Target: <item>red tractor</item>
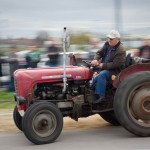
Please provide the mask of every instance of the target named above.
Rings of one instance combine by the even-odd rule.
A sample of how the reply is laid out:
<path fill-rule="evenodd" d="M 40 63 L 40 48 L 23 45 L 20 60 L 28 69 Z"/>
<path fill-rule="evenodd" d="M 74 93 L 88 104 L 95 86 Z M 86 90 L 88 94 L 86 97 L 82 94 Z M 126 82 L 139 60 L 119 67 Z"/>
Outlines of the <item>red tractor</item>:
<path fill-rule="evenodd" d="M 17 70 L 14 74 L 15 85 L 16 93 L 15 98 L 16 104 L 13 115 L 15 124 L 20 130 L 24 132 L 25 136 L 32 142 L 36 144 L 43 144 L 50 143 L 56 140 L 60 134 L 62 130 L 63 126 L 63 117 L 68 116 L 77 121 L 78 118 L 85 117 L 95 114 L 99 114 L 103 119 L 110 123 L 114 125 L 120 125 L 120 124 L 130 132 L 138 136 L 144 136 L 142 137 L 150 136 L 150 65 L 149 60 L 138 58 L 135 59 L 128 56 L 126 62 L 126 67 L 115 79 L 108 83 L 107 88 L 106 97 L 106 101 L 101 104 L 91 104 L 88 99 L 89 96 L 94 93 L 89 89 L 89 84 L 92 79 L 94 71 L 91 68 L 89 64 L 85 66 L 75 66 L 75 57 L 72 55 L 70 55 L 70 66 L 65 66 L 65 60 L 64 62 L 64 67 L 43 68 L 27 69 L 23 69 Z M 67 59 L 65 53 L 66 46 L 68 41 L 65 33 L 64 44 L 64 60 Z"/>

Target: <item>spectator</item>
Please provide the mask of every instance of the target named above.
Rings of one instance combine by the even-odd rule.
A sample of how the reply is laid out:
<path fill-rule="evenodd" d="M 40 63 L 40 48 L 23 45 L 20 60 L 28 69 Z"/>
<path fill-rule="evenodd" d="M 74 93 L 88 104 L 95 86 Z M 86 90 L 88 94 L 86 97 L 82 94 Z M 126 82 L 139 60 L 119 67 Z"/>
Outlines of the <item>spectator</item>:
<path fill-rule="evenodd" d="M 94 59 L 94 56 L 96 52 L 100 49 L 100 39 L 96 38 L 91 38 L 89 41 L 90 45 L 91 46 L 87 48 L 89 49 L 85 50 L 89 52 L 89 59 L 92 60 Z"/>
<path fill-rule="evenodd" d="M 2 66 L 3 60 L 2 62 L 1 56 L 2 56 L 0 52 L 0 78 L 3 74 L 2 73 Z"/>
<path fill-rule="evenodd" d="M 40 60 L 40 53 L 36 51 L 36 46 L 34 45 L 32 45 L 27 48 L 31 51 L 26 55 L 26 58 L 27 68 L 37 68 L 37 64 Z"/>
<path fill-rule="evenodd" d="M 2 77 L 3 76 L 2 71 L 2 63 L 0 58 L 0 77 Z"/>
<path fill-rule="evenodd" d="M 49 59 L 49 64 L 51 67 L 58 66 L 59 62 L 59 54 L 60 50 L 58 46 L 58 41 L 57 43 L 56 39 L 52 39 L 50 42 L 50 44 L 47 48 L 48 56 L 50 60 Z"/>
<path fill-rule="evenodd" d="M 144 42 L 144 45 L 139 48 L 139 57 L 147 59 L 150 59 L 150 38 L 145 38 L 143 42 Z"/>
<path fill-rule="evenodd" d="M 19 67 L 16 53 L 17 51 L 17 47 L 14 45 L 10 47 L 10 52 L 8 56 L 8 60 L 10 68 L 10 81 L 8 89 L 8 91 L 15 91 L 14 82 L 14 73 Z"/>

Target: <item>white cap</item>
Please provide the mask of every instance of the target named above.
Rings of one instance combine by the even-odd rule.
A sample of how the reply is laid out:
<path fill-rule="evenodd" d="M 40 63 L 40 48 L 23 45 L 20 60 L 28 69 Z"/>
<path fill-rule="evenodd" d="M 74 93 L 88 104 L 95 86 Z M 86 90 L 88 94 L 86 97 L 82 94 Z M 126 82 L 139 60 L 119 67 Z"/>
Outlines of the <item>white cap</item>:
<path fill-rule="evenodd" d="M 109 34 L 108 33 L 107 37 L 112 39 L 116 38 L 120 38 L 120 33 L 119 32 L 115 30 L 111 30 Z"/>

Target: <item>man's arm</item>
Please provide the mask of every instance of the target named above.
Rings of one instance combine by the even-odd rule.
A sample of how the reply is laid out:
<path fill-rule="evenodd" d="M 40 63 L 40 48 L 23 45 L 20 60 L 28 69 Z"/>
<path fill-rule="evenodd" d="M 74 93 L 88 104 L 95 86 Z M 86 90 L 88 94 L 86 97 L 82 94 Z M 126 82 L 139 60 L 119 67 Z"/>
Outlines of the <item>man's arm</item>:
<path fill-rule="evenodd" d="M 100 60 L 104 55 L 106 48 L 106 42 L 103 47 L 101 49 L 97 51 L 94 57 L 94 60 L 90 63 L 94 65 L 99 65 L 99 62 Z"/>
<path fill-rule="evenodd" d="M 106 48 L 106 44 L 108 43 L 105 43 L 101 49 L 97 51 L 94 57 L 94 60 L 100 60 L 100 57 L 101 59 L 104 55 Z"/>

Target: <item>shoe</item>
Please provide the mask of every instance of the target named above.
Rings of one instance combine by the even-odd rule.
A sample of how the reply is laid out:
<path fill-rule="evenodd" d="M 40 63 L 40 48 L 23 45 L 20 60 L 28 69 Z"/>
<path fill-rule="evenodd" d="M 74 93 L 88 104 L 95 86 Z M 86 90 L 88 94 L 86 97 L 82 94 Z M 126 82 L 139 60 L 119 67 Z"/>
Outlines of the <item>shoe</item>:
<path fill-rule="evenodd" d="M 99 98 L 99 95 L 94 93 L 95 94 L 92 94 L 87 97 L 87 101 L 90 103 L 94 103 L 92 102 L 95 101 Z"/>
<path fill-rule="evenodd" d="M 99 98 L 93 101 L 93 104 L 97 104 L 103 102 L 105 102 L 106 101 L 104 96 L 99 96 Z"/>

